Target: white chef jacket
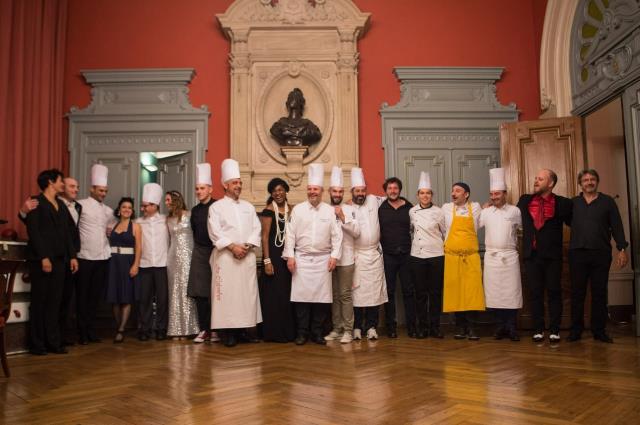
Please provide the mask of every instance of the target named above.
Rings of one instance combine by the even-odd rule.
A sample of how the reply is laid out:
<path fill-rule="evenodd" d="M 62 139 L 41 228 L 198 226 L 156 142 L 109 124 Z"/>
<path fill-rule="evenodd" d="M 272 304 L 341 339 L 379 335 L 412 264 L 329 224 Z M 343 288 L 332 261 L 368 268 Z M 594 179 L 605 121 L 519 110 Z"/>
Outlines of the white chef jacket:
<path fill-rule="evenodd" d="M 142 246 L 140 264 L 140 268 L 157 267 L 167 267 L 167 255 L 169 244 L 169 234 L 165 216 L 159 213 L 157 213 L 152 216 L 147 218 L 143 216 L 136 219 L 135 222 L 140 225 L 142 233 Z"/>
<path fill-rule="evenodd" d="M 442 209 L 434 205 L 428 208 L 423 208 L 418 204 L 411 208 L 409 213 L 412 231 L 412 239 L 411 256 L 418 258 L 430 258 L 444 255 L 444 236 L 446 233 L 445 217 Z"/>
<path fill-rule="evenodd" d="M 111 258 L 111 250 L 107 233 L 107 228 L 114 225 L 116 221 L 113 209 L 91 197 L 78 201 L 82 207 L 82 213 L 79 222 L 79 230 L 81 245 L 81 249 L 77 256 L 81 259 L 97 261 L 98 260 L 105 260 Z"/>
<path fill-rule="evenodd" d="M 232 244 L 250 244 L 258 248 L 261 244 L 261 225 L 256 213 L 255 207 L 249 202 L 242 200 L 235 200 L 227 196 L 211 204 L 209 208 L 208 223 L 208 228 L 209 236 L 213 243 L 216 249 L 221 250 Z"/>
<path fill-rule="evenodd" d="M 339 259 L 341 257 L 343 234 L 341 227 L 336 221 L 334 208 L 324 202 L 320 202 L 317 207 L 313 207 L 310 202 L 306 201 L 295 206 L 292 211 L 286 234 L 285 245 L 282 258 L 293 258 L 295 252 L 307 254 L 330 254 L 331 258 Z"/>
<path fill-rule="evenodd" d="M 337 263 L 337 266 L 349 266 L 354 264 L 354 238 L 358 238 L 360 235 L 360 227 L 358 221 L 356 218 L 356 212 L 353 206 L 346 204 L 341 204 L 340 206 L 345 216 L 345 220 L 344 224 L 340 219 L 336 217 L 336 221 L 343 231 L 342 248 L 341 256 Z"/>

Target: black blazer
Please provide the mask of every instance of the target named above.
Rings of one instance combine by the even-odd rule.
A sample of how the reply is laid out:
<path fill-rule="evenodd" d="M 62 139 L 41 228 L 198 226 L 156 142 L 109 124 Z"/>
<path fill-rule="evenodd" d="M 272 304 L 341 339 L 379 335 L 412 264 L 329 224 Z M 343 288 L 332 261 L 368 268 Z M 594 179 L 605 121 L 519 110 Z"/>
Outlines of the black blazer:
<path fill-rule="evenodd" d="M 39 202 L 38 207 L 27 214 L 26 220 L 27 231 L 29 240 L 27 246 L 27 260 L 34 261 L 39 261 L 45 258 L 63 258 L 65 259 L 76 258 L 76 254 L 69 226 L 70 220 L 73 221 L 67 208 L 62 201 L 56 198 L 58 209 L 56 210 L 42 193 L 37 198 Z"/>
<path fill-rule="evenodd" d="M 528 207 L 533 197 L 531 194 L 525 194 L 520 197 L 517 205 L 521 212 L 523 227 L 523 258 L 531 258 L 533 250 L 533 241 L 535 236 L 536 244 L 536 256 L 541 258 L 556 259 L 562 259 L 563 227 L 563 223 L 570 226 L 572 215 L 572 203 L 570 199 L 555 194 L 556 201 L 554 217 L 546 221 L 541 230 L 536 230 L 530 213 Z"/>
<path fill-rule="evenodd" d="M 71 233 L 72 243 L 73 243 L 74 251 L 76 254 L 80 252 L 81 246 L 79 228 L 79 220 L 77 224 L 71 215 L 72 214 L 68 214 L 69 223 L 68 227 Z M 82 210 L 82 206 L 79 202 L 75 202 L 74 206 L 78 214 L 79 219 L 83 211 Z M 27 222 L 25 217 L 21 217 L 23 216 L 19 212 L 18 217 L 26 226 Z M 32 196 L 31 199 L 39 199 L 39 196 Z"/>

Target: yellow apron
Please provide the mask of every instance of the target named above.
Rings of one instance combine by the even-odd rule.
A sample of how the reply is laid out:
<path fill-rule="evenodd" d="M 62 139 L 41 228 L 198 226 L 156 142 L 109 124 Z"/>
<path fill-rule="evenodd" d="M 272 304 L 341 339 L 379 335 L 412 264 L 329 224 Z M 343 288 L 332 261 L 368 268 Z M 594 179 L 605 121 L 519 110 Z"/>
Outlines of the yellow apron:
<path fill-rule="evenodd" d="M 482 284 L 482 276 L 481 261 L 478 252 L 479 246 L 474 224 L 472 206 L 468 203 L 469 217 L 456 216 L 456 206 L 453 204 L 453 216 L 452 225 L 444 245 L 445 256 L 443 298 L 443 312 L 449 312 L 479 310 L 485 310 L 484 290 Z"/>

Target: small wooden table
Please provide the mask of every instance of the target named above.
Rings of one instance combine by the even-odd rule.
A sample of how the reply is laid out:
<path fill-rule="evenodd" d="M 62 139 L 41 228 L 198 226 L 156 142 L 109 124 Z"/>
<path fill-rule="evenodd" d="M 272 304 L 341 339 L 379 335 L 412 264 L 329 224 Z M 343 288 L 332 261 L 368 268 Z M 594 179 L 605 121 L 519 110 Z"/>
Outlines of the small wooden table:
<path fill-rule="evenodd" d="M 26 242 L 4 241 L 0 239 L 0 358 L 5 376 L 9 378 L 10 374 L 6 353 L 5 336 L 5 330 L 11 311 L 14 284 L 17 273 L 23 269 L 25 264 L 25 255 Z"/>

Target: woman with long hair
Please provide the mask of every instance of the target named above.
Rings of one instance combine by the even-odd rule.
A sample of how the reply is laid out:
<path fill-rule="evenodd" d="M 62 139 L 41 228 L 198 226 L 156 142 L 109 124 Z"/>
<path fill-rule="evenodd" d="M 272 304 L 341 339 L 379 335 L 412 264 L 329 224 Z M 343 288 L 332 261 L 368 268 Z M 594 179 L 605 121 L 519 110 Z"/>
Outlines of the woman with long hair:
<path fill-rule="evenodd" d="M 263 318 L 262 329 L 262 336 L 265 341 L 282 342 L 292 342 L 295 338 L 295 326 L 293 308 L 290 301 L 291 287 L 291 274 L 287 267 L 286 261 L 282 259 L 285 237 L 285 228 L 292 208 L 287 201 L 287 193 L 289 189 L 287 182 L 279 178 L 274 178 L 268 184 L 268 191 L 270 195 L 260 217 L 262 228 L 262 243 L 264 272 L 259 281 L 259 291 Z"/>
<path fill-rule="evenodd" d="M 179 191 L 168 191 L 165 196 L 165 205 L 168 211 L 167 223 L 170 237 L 170 244 L 167 259 L 167 266 L 169 297 L 169 317 L 167 334 L 175 339 L 181 339 L 186 336 L 198 334 L 199 330 L 195 300 L 187 295 L 191 259 L 194 241 L 190 221 L 190 215 L 183 197 Z"/>
<path fill-rule="evenodd" d="M 131 312 L 131 305 L 139 299 L 139 290 L 138 275 L 142 244 L 142 233 L 139 225 L 133 222 L 135 217 L 134 208 L 134 200 L 129 197 L 122 197 L 119 202 L 114 214 L 118 221 L 110 235 L 111 257 L 109 261 L 107 296 L 107 302 L 112 303 L 114 316 L 117 326 L 117 330 L 113 343 L 123 343 L 125 328 Z"/>

